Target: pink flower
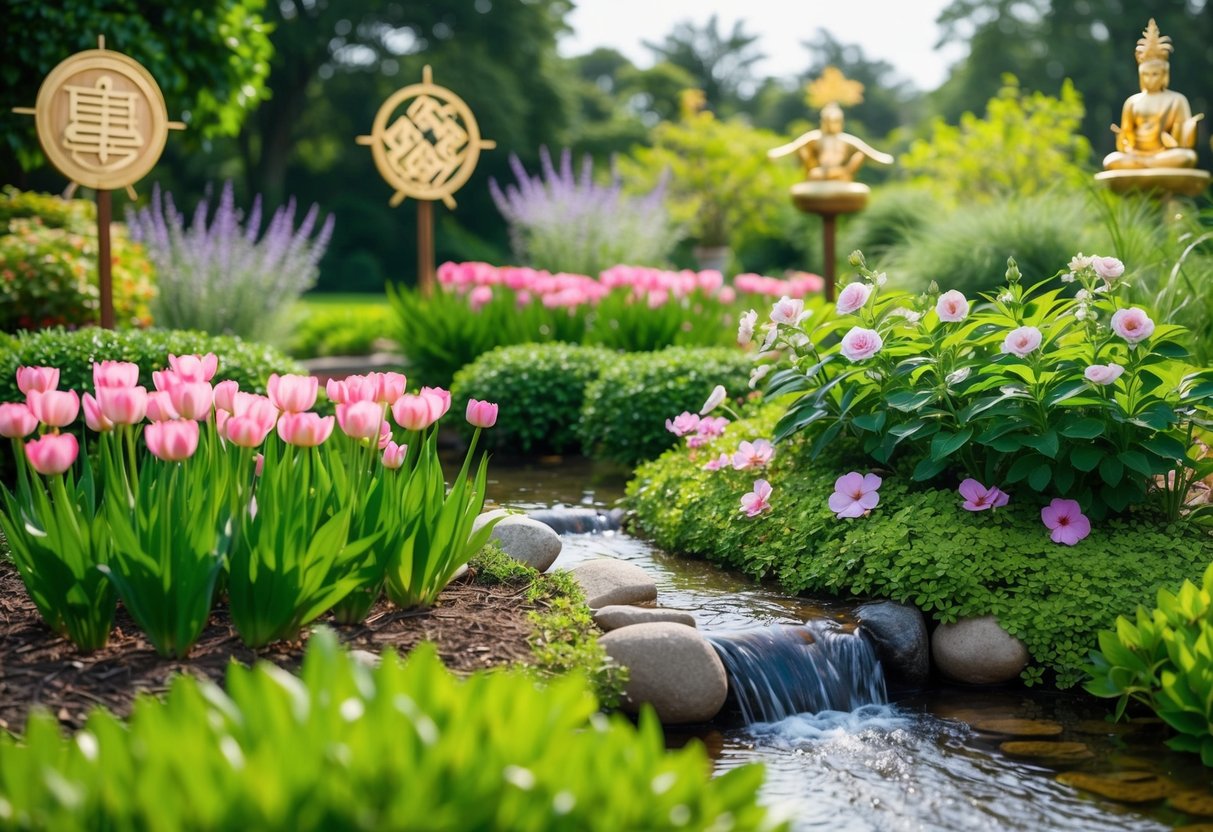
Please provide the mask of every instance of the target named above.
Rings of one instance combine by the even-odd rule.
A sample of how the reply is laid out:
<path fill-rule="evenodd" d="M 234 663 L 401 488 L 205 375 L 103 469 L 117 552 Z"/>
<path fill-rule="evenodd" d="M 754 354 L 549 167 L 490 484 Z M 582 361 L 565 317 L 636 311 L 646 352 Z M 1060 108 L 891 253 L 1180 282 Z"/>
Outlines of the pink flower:
<path fill-rule="evenodd" d="M 26 457 L 33 468 L 39 473 L 45 475 L 61 474 L 69 469 L 78 456 L 79 448 L 76 437 L 70 433 L 48 434 L 29 442 L 25 446 Z"/>
<path fill-rule="evenodd" d="M 407 386 L 407 379 L 405 375 L 397 372 L 378 373 L 378 380 L 379 394 L 376 399 L 384 404 L 392 404 L 404 394 Z"/>
<path fill-rule="evenodd" d="M 79 395 L 74 391 L 60 391 L 52 389 L 45 392 L 31 390 L 27 395 L 27 405 L 36 418 L 44 424 L 54 427 L 64 427 L 74 422 L 79 413 Z"/>
<path fill-rule="evenodd" d="M 793 299 L 785 295 L 775 304 L 770 314 L 770 320 L 778 324 L 796 325 L 802 319 L 804 310 L 804 301 L 800 299 Z"/>
<path fill-rule="evenodd" d="M 392 428 L 390 423 L 385 418 L 381 422 L 377 445 L 380 450 L 385 450 L 392 440 Z"/>
<path fill-rule="evenodd" d="M 1001 352 L 1013 354 L 1021 358 L 1025 357 L 1039 347 L 1042 341 L 1042 334 L 1035 326 L 1024 326 L 1016 329 L 1007 334 L 1001 347 Z"/>
<path fill-rule="evenodd" d="M 224 410 L 230 413 L 234 411 L 234 399 L 235 395 L 239 390 L 238 382 L 231 380 L 225 380 L 214 386 L 213 394 L 214 404 L 216 408 Z"/>
<path fill-rule="evenodd" d="M 275 372 L 268 378 L 267 389 L 268 397 L 277 409 L 285 413 L 301 413 L 310 409 L 315 403 L 318 393 L 318 379 L 313 376 L 290 374 L 280 376 Z"/>
<path fill-rule="evenodd" d="M 277 432 L 281 439 L 288 444 L 300 447 L 315 447 L 324 443 L 331 435 L 334 425 L 334 416 L 322 417 L 315 413 L 309 412 L 300 413 L 286 412 L 277 421 Z"/>
<path fill-rule="evenodd" d="M 209 417 L 213 403 L 213 389 L 210 383 L 203 381 L 187 381 L 178 375 L 168 381 L 167 392 L 173 408 L 183 419 L 204 420 Z"/>
<path fill-rule="evenodd" d="M 1110 363 L 1106 365 L 1090 365 L 1084 372 L 1084 377 L 1089 381 L 1096 384 L 1105 385 L 1111 385 L 1121 376 L 1124 371 L 1124 367 L 1115 363 Z"/>
<path fill-rule="evenodd" d="M 342 382 L 344 393 L 345 403 L 352 403 L 362 401 L 374 402 L 378 400 L 380 392 L 380 386 L 377 379 L 369 375 L 350 375 Z"/>
<path fill-rule="evenodd" d="M 835 483 L 835 492 L 829 497 L 828 505 L 838 518 L 855 518 L 863 515 L 879 504 L 878 490 L 883 480 L 875 474 L 862 475 L 857 472 L 851 472 L 838 478 Z"/>
<path fill-rule="evenodd" d="M 336 411 L 337 421 L 344 433 L 355 439 L 369 439 L 378 440 L 381 426 L 383 413 L 382 406 L 375 402 L 362 400 L 338 405 Z"/>
<path fill-rule="evenodd" d="M 768 499 L 772 492 L 772 486 L 764 479 L 759 479 L 754 482 L 752 491 L 743 495 L 740 499 L 740 511 L 744 513 L 749 517 L 754 517 L 771 508 Z"/>
<path fill-rule="evenodd" d="M 757 312 L 752 309 L 742 315 L 739 322 L 738 335 L 737 341 L 741 345 L 745 345 L 751 342 L 757 322 Z"/>
<path fill-rule="evenodd" d="M 857 327 L 852 327 L 843 337 L 841 343 L 841 353 L 852 362 L 864 361 L 879 352 L 883 344 L 881 336 L 874 330 Z"/>
<path fill-rule="evenodd" d="M 104 421 L 114 425 L 133 425 L 142 421 L 146 416 L 148 407 L 148 393 L 145 387 L 98 387 L 95 403 L 99 408 Z M 88 394 L 85 398 L 86 412 L 86 423 L 88 420 Z"/>
<path fill-rule="evenodd" d="M 1072 546 L 1090 534 L 1090 522 L 1082 513 L 1079 505 L 1075 500 L 1054 498 L 1049 505 L 1041 509 L 1041 519 L 1045 526 L 1052 530 L 1051 541 Z"/>
<path fill-rule="evenodd" d="M 698 435 L 705 437 L 714 437 L 723 435 L 725 429 L 730 422 L 726 417 L 705 417 L 700 419 L 697 429 Z"/>
<path fill-rule="evenodd" d="M 839 294 L 836 303 L 836 312 L 841 315 L 855 312 L 863 307 L 867 302 L 871 294 L 873 286 L 863 282 L 852 282 L 844 287 Z"/>
<path fill-rule="evenodd" d="M 155 391 L 148 394 L 146 409 L 146 417 L 153 422 L 172 420 L 182 418 L 173 408 L 168 391 Z M 229 411 L 222 411 L 225 415 Z"/>
<path fill-rule="evenodd" d="M 479 428 L 490 428 L 495 425 L 498 415 L 498 404 L 474 399 L 469 399 L 466 410 L 466 419 L 473 426 Z"/>
<path fill-rule="evenodd" d="M 60 372 L 58 368 L 40 367 L 18 367 L 16 374 L 17 383 L 20 391 L 27 395 L 32 392 L 48 392 L 57 388 Z"/>
<path fill-rule="evenodd" d="M 712 459 L 703 466 L 704 470 L 715 471 L 725 468 L 731 465 L 731 458 L 729 454 L 723 452 L 717 457 Z"/>
<path fill-rule="evenodd" d="M 204 356 L 194 355 L 175 356 L 171 354 L 168 357 L 169 364 L 173 372 L 186 381 L 197 382 L 210 382 L 217 370 L 218 359 L 214 353 L 209 353 Z"/>
<path fill-rule="evenodd" d="M 144 430 L 143 434 L 149 451 L 158 458 L 170 462 L 177 462 L 189 458 L 196 452 L 199 439 L 199 425 L 191 418 L 150 423 Z"/>
<path fill-rule="evenodd" d="M 403 444 L 398 444 L 393 441 L 389 441 L 383 453 L 382 460 L 384 466 L 394 470 L 403 467 L 407 452 L 407 445 Z"/>
<path fill-rule="evenodd" d="M 257 478 L 263 475 L 265 458 L 263 453 L 259 453 L 254 456 L 254 474 Z"/>
<path fill-rule="evenodd" d="M 491 301 L 493 297 L 493 293 L 491 287 L 483 285 L 475 287 L 469 294 L 468 299 L 469 305 L 474 312 L 479 311 L 483 306 Z"/>
<path fill-rule="evenodd" d="M 84 393 L 81 398 L 81 403 L 84 414 L 86 425 L 91 431 L 100 432 L 112 430 L 115 424 L 105 417 L 97 400 L 88 393 Z"/>
<path fill-rule="evenodd" d="M 935 309 L 940 320 L 946 322 L 958 322 L 967 317 L 969 310 L 969 304 L 963 293 L 956 290 L 950 290 L 940 295 L 937 301 Z"/>
<path fill-rule="evenodd" d="M 334 404 L 342 404 L 347 403 L 348 397 L 345 382 L 330 378 L 326 383 L 326 395 L 330 402 Z"/>
<path fill-rule="evenodd" d="M 1111 326 L 1114 332 L 1128 343 L 1134 345 L 1150 336 L 1155 328 L 1155 324 L 1142 309 L 1134 307 L 1126 309 L 1121 309 L 1114 313 L 1111 319 Z"/>
<path fill-rule="evenodd" d="M 717 298 L 722 304 L 729 305 L 735 302 L 737 296 L 736 291 L 732 286 L 724 286 L 718 291 Z"/>
<path fill-rule="evenodd" d="M 423 386 L 418 393 L 424 397 L 428 397 L 436 409 L 436 414 L 435 419 L 439 419 L 449 411 L 451 400 L 451 394 L 448 390 L 438 387 L 427 387 Z"/>
<path fill-rule="evenodd" d="M 1114 257 L 1091 256 L 1090 261 L 1090 265 L 1099 277 L 1100 277 L 1109 285 L 1124 274 L 1125 267 L 1123 262 Z"/>
<path fill-rule="evenodd" d="M 672 420 L 667 419 L 665 425 L 667 430 L 679 437 L 684 436 L 697 430 L 700 420 L 699 415 L 685 411 Z"/>
<path fill-rule="evenodd" d="M 135 363 L 106 360 L 99 362 L 94 362 L 93 369 L 94 386 L 99 389 L 103 387 L 120 387 L 129 388 L 134 387 L 138 384 L 139 368 Z"/>
<path fill-rule="evenodd" d="M 253 448 L 261 445 L 273 427 L 273 422 L 268 426 L 254 415 L 234 415 L 223 419 L 221 433 L 227 440 L 240 447 Z M 220 424 L 217 419 L 217 429 Z"/>
<path fill-rule="evenodd" d="M 25 403 L 2 403 L 0 407 L 0 436 L 11 438 L 22 438 L 32 433 L 37 428 L 38 420 Z"/>
<path fill-rule="evenodd" d="M 768 440 L 759 439 L 752 442 L 742 441 L 732 459 L 732 465 L 737 470 L 763 467 L 773 458 L 774 448 Z"/>
<path fill-rule="evenodd" d="M 996 486 L 987 488 L 976 480 L 972 478 L 967 478 L 960 485 L 958 491 L 965 500 L 962 507 L 969 511 L 980 511 L 988 509 L 994 509 L 1005 506 L 1009 501 L 1009 496 Z"/>
<path fill-rule="evenodd" d="M 391 407 L 392 416 L 398 424 L 407 430 L 414 431 L 424 430 L 438 420 L 440 403 L 432 396 L 404 394 Z"/>

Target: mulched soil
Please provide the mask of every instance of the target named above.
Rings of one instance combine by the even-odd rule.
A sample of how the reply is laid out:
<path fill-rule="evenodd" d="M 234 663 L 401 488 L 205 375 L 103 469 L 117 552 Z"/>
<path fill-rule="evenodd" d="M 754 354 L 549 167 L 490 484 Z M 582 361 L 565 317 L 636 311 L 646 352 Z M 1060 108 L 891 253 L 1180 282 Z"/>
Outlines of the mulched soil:
<path fill-rule="evenodd" d="M 30 710 L 37 705 L 55 714 L 64 727 L 81 727 L 89 710 L 99 704 L 125 717 L 139 692 L 165 693 L 171 675 L 181 672 L 221 682 L 231 659 L 247 664 L 263 658 L 292 671 L 299 666 L 306 641 L 306 632 L 298 641 L 276 643 L 255 653 L 241 643 L 229 619 L 226 608 L 217 606 L 204 633 L 184 661 L 159 658 L 120 604 L 107 648 L 86 655 L 45 627 L 12 564 L 0 563 L 0 730 L 21 733 Z M 470 572 L 452 584 L 441 595 L 435 607 L 421 611 L 402 611 L 381 600 L 362 625 L 337 626 L 326 616 L 316 623 L 329 623 L 349 648 L 376 654 L 389 645 L 402 654 L 425 639 L 435 643 L 446 666 L 459 673 L 528 661 L 532 656 L 529 641 L 533 629 L 527 618 L 526 587 L 476 585 Z"/>

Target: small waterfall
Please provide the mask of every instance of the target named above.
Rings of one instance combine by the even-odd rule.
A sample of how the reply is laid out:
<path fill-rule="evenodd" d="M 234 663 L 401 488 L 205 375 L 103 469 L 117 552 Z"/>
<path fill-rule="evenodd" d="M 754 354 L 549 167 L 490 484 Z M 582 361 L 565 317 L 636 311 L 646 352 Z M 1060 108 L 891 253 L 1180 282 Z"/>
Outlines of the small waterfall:
<path fill-rule="evenodd" d="M 832 620 L 818 619 L 799 625 L 780 625 L 704 634 L 717 650 L 728 675 L 730 688 L 738 703 L 747 724 L 777 721 L 799 713 L 815 713 L 826 710 L 851 711 L 864 705 L 883 704 L 887 701 L 883 670 L 869 641 L 853 627 L 845 627 Z"/>
<path fill-rule="evenodd" d="M 527 516 L 547 525 L 559 534 L 570 534 L 601 533 L 620 530 L 625 512 L 621 508 L 603 511 L 589 508 L 554 508 L 527 512 Z"/>

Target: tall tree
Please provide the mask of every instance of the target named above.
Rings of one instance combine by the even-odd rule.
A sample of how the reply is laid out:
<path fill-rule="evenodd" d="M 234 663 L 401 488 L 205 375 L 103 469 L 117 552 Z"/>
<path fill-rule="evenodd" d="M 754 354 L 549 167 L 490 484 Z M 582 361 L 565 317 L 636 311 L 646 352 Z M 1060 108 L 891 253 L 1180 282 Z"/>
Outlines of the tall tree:
<path fill-rule="evenodd" d="M 661 43 L 645 42 L 645 46 L 652 51 L 657 59 L 681 68 L 692 76 L 705 94 L 709 108 L 727 113 L 735 111 L 746 98 L 753 94 L 755 85 L 753 65 L 766 56 L 755 46 L 759 37 L 745 32 L 743 20 L 736 21 L 728 35 L 721 32 L 717 15 L 712 15 L 707 24 L 700 28 L 690 21 L 677 24 Z"/>

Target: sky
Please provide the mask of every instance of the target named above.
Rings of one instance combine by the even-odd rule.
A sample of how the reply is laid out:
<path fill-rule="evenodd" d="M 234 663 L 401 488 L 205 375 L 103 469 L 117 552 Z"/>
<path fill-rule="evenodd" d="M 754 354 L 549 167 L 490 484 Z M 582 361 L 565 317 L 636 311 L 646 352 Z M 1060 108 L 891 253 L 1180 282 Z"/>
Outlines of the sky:
<path fill-rule="evenodd" d="M 602 45 L 615 48 L 640 67 L 652 66 L 653 57 L 642 41 L 659 42 L 680 22 L 690 20 L 700 27 L 715 13 L 719 19 L 719 32 L 730 33 L 736 20 L 743 19 L 745 32 L 760 36 L 757 45 L 768 57 L 754 66 L 757 76 L 790 76 L 805 69 L 812 61 L 802 42 L 813 38 L 818 28 L 826 28 L 840 43 L 861 45 L 867 58 L 885 60 L 922 91 L 933 90 L 945 80 L 949 65 L 964 56 L 964 47 L 949 47 L 937 52 L 933 49 L 940 36 L 934 19 L 951 0 L 716 0 L 576 0 L 574 11 L 567 19 L 575 31 L 560 40 L 559 49 L 564 56 L 580 55 Z"/>

